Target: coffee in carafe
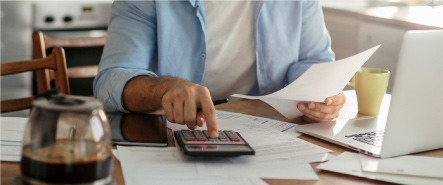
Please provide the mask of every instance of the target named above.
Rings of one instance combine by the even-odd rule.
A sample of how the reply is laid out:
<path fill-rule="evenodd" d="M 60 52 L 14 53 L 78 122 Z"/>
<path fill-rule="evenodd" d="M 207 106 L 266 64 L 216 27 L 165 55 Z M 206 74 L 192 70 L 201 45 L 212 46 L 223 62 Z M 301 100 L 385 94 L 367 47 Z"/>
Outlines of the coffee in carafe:
<path fill-rule="evenodd" d="M 23 144 L 21 166 L 22 177 L 27 183 L 34 184 L 111 184 L 112 166 L 111 145 L 109 125 L 100 103 L 96 100 L 88 97 L 70 96 L 52 95 L 52 96 L 35 100 L 33 104 L 34 106 L 25 130 Z"/>

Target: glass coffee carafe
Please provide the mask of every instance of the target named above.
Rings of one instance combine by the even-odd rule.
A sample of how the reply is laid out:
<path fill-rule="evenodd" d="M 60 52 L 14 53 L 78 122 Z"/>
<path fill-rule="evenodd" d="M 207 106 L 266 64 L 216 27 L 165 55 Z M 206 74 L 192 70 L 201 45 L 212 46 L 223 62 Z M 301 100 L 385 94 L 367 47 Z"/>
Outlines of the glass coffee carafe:
<path fill-rule="evenodd" d="M 89 97 L 53 95 L 36 99 L 33 103 L 33 107 L 24 133 L 21 166 L 22 179 L 30 184 L 110 184 L 112 180 L 111 176 L 112 172 L 111 135 L 108 122 L 104 111 L 100 102 Z"/>

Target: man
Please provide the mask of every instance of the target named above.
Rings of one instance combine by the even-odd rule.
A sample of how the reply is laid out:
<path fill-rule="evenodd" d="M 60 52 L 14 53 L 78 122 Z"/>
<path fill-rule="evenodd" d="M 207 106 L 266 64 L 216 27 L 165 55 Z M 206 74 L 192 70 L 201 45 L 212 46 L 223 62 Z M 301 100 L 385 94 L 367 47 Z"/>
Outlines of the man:
<path fill-rule="evenodd" d="M 94 92 L 96 97 L 104 102 L 105 111 L 128 111 L 146 113 L 163 109 L 169 121 L 187 125 L 191 130 L 206 123 L 211 137 L 218 137 L 216 115 L 212 100 L 224 98 L 234 93 L 257 95 L 269 94 L 278 90 L 295 80 L 314 63 L 333 61 L 334 55 L 330 48 L 330 39 L 324 24 L 320 4 L 316 1 L 199 1 L 192 0 L 188 1 L 115 1 L 108 31 L 108 39 L 99 68 L 99 72 L 94 84 Z M 336 118 L 345 101 L 344 96 L 340 94 L 326 99 L 325 103 L 305 102 L 298 105 L 299 110 L 305 114 L 305 120 L 312 122 L 327 121 Z"/>

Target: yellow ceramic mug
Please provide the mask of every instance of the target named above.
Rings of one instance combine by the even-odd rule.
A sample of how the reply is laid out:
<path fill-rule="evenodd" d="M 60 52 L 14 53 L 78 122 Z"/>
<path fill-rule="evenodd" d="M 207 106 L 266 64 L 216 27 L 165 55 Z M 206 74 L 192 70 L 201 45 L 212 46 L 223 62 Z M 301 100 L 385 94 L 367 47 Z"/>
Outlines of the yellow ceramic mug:
<path fill-rule="evenodd" d="M 384 95 L 387 89 L 389 80 L 390 72 L 389 70 L 373 68 L 361 68 L 354 76 L 351 81 L 348 85 L 354 87 L 357 96 L 358 106 L 358 112 L 362 114 L 371 115 L 375 115 L 379 113 L 380 105 Z"/>

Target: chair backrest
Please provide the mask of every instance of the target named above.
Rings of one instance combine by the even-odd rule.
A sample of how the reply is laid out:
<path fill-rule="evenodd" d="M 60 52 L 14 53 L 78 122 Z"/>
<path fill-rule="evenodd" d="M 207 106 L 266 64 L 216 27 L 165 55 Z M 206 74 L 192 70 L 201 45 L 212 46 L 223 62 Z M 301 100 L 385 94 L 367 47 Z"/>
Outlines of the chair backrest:
<path fill-rule="evenodd" d="M 69 89 L 69 84 L 67 76 L 67 70 L 64 51 L 63 49 L 58 47 L 53 49 L 51 54 L 47 57 L 39 59 L 20 61 L 1 63 L 1 76 L 20 73 L 28 71 L 36 71 L 37 87 L 44 92 L 50 89 L 50 87 L 44 85 L 49 83 L 50 80 L 48 76 L 37 74 L 43 74 L 42 72 L 49 69 L 54 71 L 54 78 L 56 87 L 61 93 L 66 94 L 70 94 Z M 23 98 L 12 99 L 6 100 L 1 100 L 1 112 L 8 112 L 26 109 L 31 107 L 34 97 L 25 97 Z"/>
<path fill-rule="evenodd" d="M 39 31 L 34 31 L 32 36 L 33 44 L 33 53 L 35 59 L 39 58 L 43 58 L 47 55 L 46 50 L 55 47 L 74 48 L 97 47 L 101 47 L 105 45 L 106 40 L 106 36 L 102 37 L 73 38 L 52 38 L 45 35 Z M 71 79 L 78 78 L 76 79 L 87 78 L 92 78 L 97 76 L 98 66 L 96 65 L 87 65 L 89 66 L 68 67 L 67 70 L 68 78 Z M 41 76 L 45 76 L 48 78 L 53 79 L 53 75 L 51 71 L 47 70 L 38 73 L 44 73 L 35 75 Z M 37 89 L 38 93 L 43 93 L 50 84 L 49 83 L 42 87 L 42 89 Z"/>

